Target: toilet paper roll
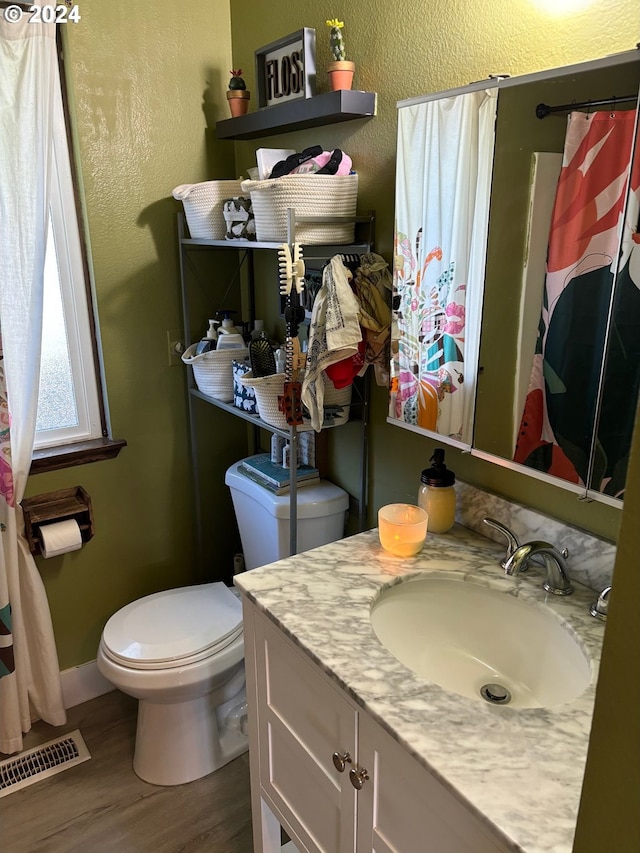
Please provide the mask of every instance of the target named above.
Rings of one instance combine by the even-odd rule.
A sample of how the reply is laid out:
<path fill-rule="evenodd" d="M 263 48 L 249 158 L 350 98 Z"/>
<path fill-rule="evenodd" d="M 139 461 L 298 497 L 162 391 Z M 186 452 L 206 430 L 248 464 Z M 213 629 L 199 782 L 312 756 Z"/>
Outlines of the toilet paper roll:
<path fill-rule="evenodd" d="M 68 519 L 40 526 L 39 533 L 42 555 L 47 558 L 81 549 L 83 543 L 79 525 L 75 519 Z"/>

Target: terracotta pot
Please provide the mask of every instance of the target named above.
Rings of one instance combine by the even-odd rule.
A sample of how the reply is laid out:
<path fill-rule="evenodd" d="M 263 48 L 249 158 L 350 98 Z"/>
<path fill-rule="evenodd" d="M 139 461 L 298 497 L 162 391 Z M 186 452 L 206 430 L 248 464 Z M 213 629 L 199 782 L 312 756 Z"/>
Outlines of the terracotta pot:
<path fill-rule="evenodd" d="M 243 115 L 247 113 L 250 99 L 250 92 L 247 90 L 228 90 L 226 94 L 228 101 L 232 117 L 235 117 Z"/>
<path fill-rule="evenodd" d="M 333 61 L 328 66 L 328 71 L 332 90 L 334 91 L 352 88 L 352 83 L 355 70 L 355 63 L 351 61 Z"/>

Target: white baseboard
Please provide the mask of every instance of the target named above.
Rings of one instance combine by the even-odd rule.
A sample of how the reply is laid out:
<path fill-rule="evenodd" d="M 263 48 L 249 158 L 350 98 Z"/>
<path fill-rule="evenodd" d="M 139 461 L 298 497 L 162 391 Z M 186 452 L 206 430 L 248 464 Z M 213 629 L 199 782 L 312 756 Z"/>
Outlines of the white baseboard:
<path fill-rule="evenodd" d="M 102 695 L 115 689 L 113 685 L 100 674 L 95 660 L 79 666 L 70 668 L 61 672 L 61 677 L 64 705 L 68 709 Z"/>

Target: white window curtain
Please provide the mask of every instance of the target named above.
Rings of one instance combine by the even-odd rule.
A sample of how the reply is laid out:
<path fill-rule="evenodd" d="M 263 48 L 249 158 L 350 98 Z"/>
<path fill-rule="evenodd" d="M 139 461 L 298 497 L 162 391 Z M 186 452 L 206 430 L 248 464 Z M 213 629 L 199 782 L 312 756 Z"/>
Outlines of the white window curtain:
<path fill-rule="evenodd" d="M 472 439 L 474 407 L 494 143 L 497 89 L 470 92 L 399 107 L 398 117 L 394 286 L 394 334 L 390 418 L 469 446 Z"/>
<path fill-rule="evenodd" d="M 42 327 L 44 262 L 49 210 L 53 94 L 59 82 L 54 25 L 29 23 L 26 15 L 17 23 L 0 20 L 0 315 L 0 603 L 0 752 L 12 753 L 23 749 L 22 734 L 30 729 L 32 720 L 40 718 L 56 726 L 66 722 L 52 622 L 44 586 L 24 536 L 24 524 L 19 504 L 23 496 L 30 467 L 36 422 Z"/>

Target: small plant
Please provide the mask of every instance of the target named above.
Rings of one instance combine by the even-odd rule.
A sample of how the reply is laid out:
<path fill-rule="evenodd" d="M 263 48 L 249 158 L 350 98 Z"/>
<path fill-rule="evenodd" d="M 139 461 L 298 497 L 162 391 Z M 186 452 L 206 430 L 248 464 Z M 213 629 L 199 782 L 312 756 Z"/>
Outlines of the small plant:
<path fill-rule="evenodd" d="M 326 21 L 326 25 L 330 28 L 330 47 L 335 61 L 346 61 L 345 45 L 342 33 L 342 29 L 344 26 L 344 22 L 340 21 L 337 19 L 331 19 Z"/>
<path fill-rule="evenodd" d="M 242 68 L 237 70 L 231 70 L 229 73 L 232 75 L 228 85 L 229 90 L 246 90 L 246 84 L 242 76 Z"/>
<path fill-rule="evenodd" d="M 242 76 L 242 69 L 229 71 L 231 78 L 228 85 L 228 90 L 226 95 L 232 117 L 245 115 L 248 109 L 250 97 L 250 93 L 247 89 L 245 81 Z"/>

